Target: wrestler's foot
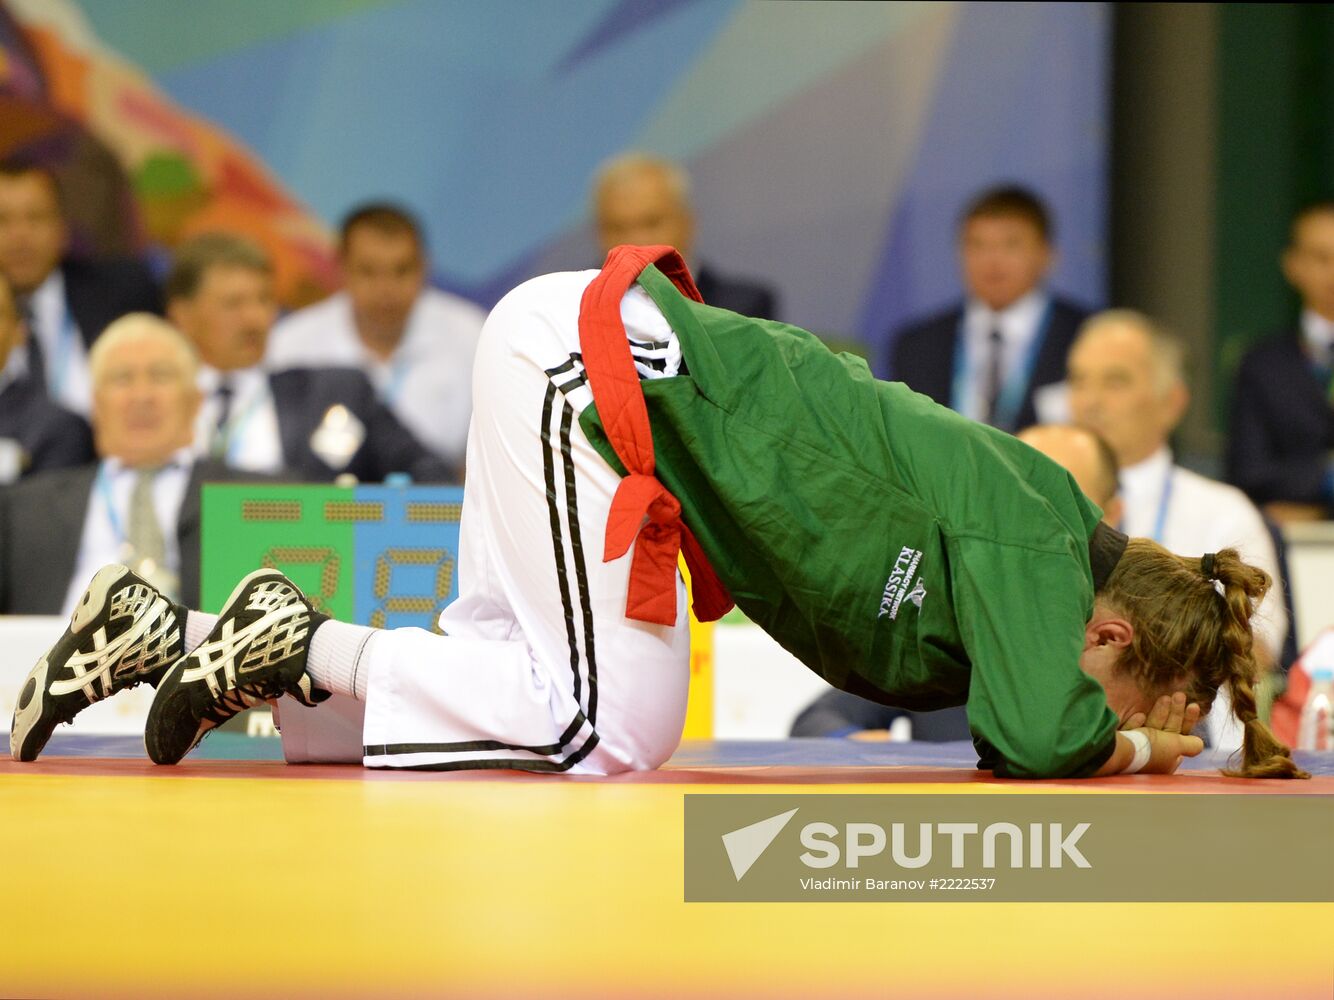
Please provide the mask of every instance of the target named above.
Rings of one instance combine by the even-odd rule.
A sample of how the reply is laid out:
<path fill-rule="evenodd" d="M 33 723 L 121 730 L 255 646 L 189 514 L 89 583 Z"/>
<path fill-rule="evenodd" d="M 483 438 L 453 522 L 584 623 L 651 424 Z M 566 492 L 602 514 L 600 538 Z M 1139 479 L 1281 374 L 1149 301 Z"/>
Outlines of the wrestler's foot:
<path fill-rule="evenodd" d="M 59 723 L 69 722 L 87 706 L 145 681 L 156 686 L 172 664 L 183 655 L 185 608 L 171 602 L 154 587 L 122 565 L 112 563 L 97 572 L 81 598 L 61 639 L 36 663 L 20 690 L 10 736 L 10 753 L 16 761 L 35 761 Z"/>
<path fill-rule="evenodd" d="M 145 730 L 145 746 L 149 757 L 158 764 L 175 764 L 212 730 L 246 709 L 289 693 L 308 705 L 327 698 L 329 693 L 314 690 L 305 668 L 311 634 L 328 616 L 315 613 L 298 588 L 276 569 L 260 569 L 238 583 L 207 639 L 168 671 L 151 706 Z"/>

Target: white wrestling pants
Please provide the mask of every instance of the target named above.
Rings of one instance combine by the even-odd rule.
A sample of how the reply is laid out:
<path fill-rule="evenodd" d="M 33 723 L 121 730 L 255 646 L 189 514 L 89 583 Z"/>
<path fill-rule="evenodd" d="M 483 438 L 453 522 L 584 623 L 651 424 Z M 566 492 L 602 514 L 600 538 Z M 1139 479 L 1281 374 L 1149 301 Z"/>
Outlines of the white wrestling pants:
<path fill-rule="evenodd" d="M 685 589 L 678 576 L 677 623 L 671 628 L 628 620 L 624 612 L 632 551 L 610 563 L 602 562 L 606 517 L 620 477 L 591 447 L 576 419 L 592 398 L 583 373 L 577 326 L 581 295 L 597 271 L 540 276 L 509 293 L 492 311 L 482 332 L 474 364 L 474 407 L 467 447 L 467 480 L 461 526 L 458 599 L 440 615 L 443 637 L 415 627 L 379 632 L 368 648 L 370 673 L 366 703 L 339 696 L 313 710 L 284 698 L 280 711 L 285 756 L 290 762 L 360 760 L 368 767 L 431 769 L 513 768 L 534 771 L 604 774 L 658 767 L 676 750 L 684 722 L 689 676 L 689 639 Z M 622 301 L 622 314 L 641 377 L 661 377 L 677 373 L 680 344 L 648 296 L 635 286 Z"/>

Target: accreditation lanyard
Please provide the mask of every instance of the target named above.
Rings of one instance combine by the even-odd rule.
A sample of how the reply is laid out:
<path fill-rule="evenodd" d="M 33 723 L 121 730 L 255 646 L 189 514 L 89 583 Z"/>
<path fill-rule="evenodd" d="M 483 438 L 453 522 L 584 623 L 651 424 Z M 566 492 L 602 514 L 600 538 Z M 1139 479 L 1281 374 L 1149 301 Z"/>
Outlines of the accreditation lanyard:
<path fill-rule="evenodd" d="M 50 363 L 46 367 L 48 388 L 51 398 L 58 401 L 63 398 L 63 391 L 68 380 L 75 344 L 78 338 L 78 332 L 73 316 L 66 303 L 61 301 L 61 316 L 57 331 L 56 340 Z"/>
<path fill-rule="evenodd" d="M 395 408 L 402 394 L 410 364 L 405 352 L 400 348 L 390 366 L 389 377 L 384 388 L 380 393 L 380 397 L 385 406 L 391 409 Z"/>
<path fill-rule="evenodd" d="M 1175 466 L 1169 465 L 1167 474 L 1164 481 L 1155 517 L 1153 530 L 1150 536 L 1153 541 L 1163 544 L 1167 516 L 1170 506 L 1174 486 L 1175 474 Z M 1117 526 L 1119 531 L 1125 528 L 1123 517 L 1122 523 Z"/>
<path fill-rule="evenodd" d="M 120 559 L 151 584 L 170 594 L 179 595 L 180 580 L 176 573 L 165 565 L 160 565 L 152 558 L 141 556 L 131 543 L 116 507 L 105 461 L 99 468 L 96 483 L 96 489 L 102 500 L 108 522 L 116 539 Z M 172 467 L 170 463 L 158 470 L 159 475 Z M 156 504 L 156 492 L 159 480 L 154 481 L 154 504 Z"/>
<path fill-rule="evenodd" d="M 1041 348 L 1047 334 L 1053 311 L 1053 303 L 1049 300 L 1044 309 L 1035 334 L 1030 340 L 1024 355 L 1012 369 L 1002 387 L 994 409 L 994 421 L 996 426 L 1007 429 L 1015 429 Z M 974 383 L 977 364 L 970 351 L 967 324 L 967 308 L 958 323 L 954 356 L 950 407 L 958 412 L 966 412 L 969 388 Z"/>
<path fill-rule="evenodd" d="M 243 409 L 231 415 L 220 430 L 220 444 L 211 450 L 214 458 L 222 458 L 227 465 L 235 465 L 245 441 L 245 433 L 249 424 L 263 403 L 267 386 L 262 386 L 260 390 L 252 393 Z"/>
<path fill-rule="evenodd" d="M 105 461 L 99 468 L 96 483 L 96 487 L 105 509 L 108 522 L 121 552 L 128 555 L 129 551 L 128 536 L 117 510 Z"/>

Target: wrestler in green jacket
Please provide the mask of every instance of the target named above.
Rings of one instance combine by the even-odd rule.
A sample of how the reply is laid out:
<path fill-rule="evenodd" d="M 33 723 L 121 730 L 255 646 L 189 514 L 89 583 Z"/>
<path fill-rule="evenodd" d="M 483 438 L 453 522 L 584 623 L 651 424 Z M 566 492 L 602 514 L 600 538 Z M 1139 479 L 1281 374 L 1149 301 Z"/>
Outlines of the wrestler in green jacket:
<path fill-rule="evenodd" d="M 1117 721 L 1098 682 L 1078 667 L 1085 624 L 1092 613 L 1095 588 L 1112 572 L 1126 539 L 1100 523 L 1101 513 L 1063 468 L 1006 434 L 968 420 L 899 384 L 875 380 L 861 358 L 831 352 L 816 336 L 792 326 L 740 316 L 687 299 L 653 266 L 638 279 L 680 338 L 686 374 L 641 382 L 651 421 L 658 477 L 682 504 L 684 518 L 740 608 L 791 653 L 834 686 L 888 705 L 922 711 L 965 705 L 980 764 L 1002 776 L 1030 778 L 1092 775 L 1113 754 Z M 591 405 L 580 417 L 585 433 L 612 467 L 624 472 Z"/>

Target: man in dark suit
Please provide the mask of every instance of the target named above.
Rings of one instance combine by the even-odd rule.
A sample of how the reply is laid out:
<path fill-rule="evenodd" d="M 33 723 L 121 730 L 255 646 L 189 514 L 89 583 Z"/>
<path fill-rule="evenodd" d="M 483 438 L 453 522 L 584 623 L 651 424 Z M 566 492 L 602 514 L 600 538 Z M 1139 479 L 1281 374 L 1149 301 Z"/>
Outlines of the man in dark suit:
<path fill-rule="evenodd" d="M 983 191 L 964 209 L 959 228 L 959 248 L 966 299 L 944 312 L 910 324 L 890 335 L 887 364 L 882 364 L 882 373 L 972 418 L 1012 432 L 1030 424 L 1065 418 L 1061 387 L 1067 352 L 1088 312 L 1084 307 L 1048 292 L 1044 284 L 1053 260 L 1052 225 L 1047 208 L 1035 194 L 1023 188 L 1007 186 Z"/>
<path fill-rule="evenodd" d="M 100 465 L 86 465 L 43 473 L 10 488 L 0 502 L 0 552 L 4 553 L 0 568 L 0 614 L 64 614 L 71 610 L 65 603 L 72 582 L 81 588 L 92 578 L 75 570 L 82 562 L 79 543 Z M 218 462 L 202 459 L 191 464 L 177 520 L 171 528 L 180 554 L 177 592 L 182 603 L 197 607 L 200 597 L 201 488 L 205 483 L 266 481 L 269 477 L 232 470 Z M 109 553 L 104 562 L 123 561 L 121 552 Z"/>
<path fill-rule="evenodd" d="M 187 342 L 163 320 L 148 314 L 132 314 L 113 323 L 89 354 L 94 386 L 93 421 L 100 462 L 34 475 L 0 494 L 0 614 L 68 614 L 94 572 L 106 563 L 123 562 L 175 599 L 196 606 L 199 596 L 200 489 L 205 482 L 253 478 L 208 461 L 197 461 L 190 445 L 200 395 L 195 385 L 195 358 Z"/>
<path fill-rule="evenodd" d="M 195 444 L 203 453 L 234 468 L 273 473 L 283 469 L 313 481 L 329 481 L 347 473 L 362 481 L 380 481 L 392 473 L 405 473 L 419 481 L 455 481 L 459 473 L 429 451 L 383 406 L 365 373 L 351 367 L 291 369 L 271 374 L 261 364 L 276 314 L 270 261 L 258 247 L 229 234 L 213 233 L 199 236 L 179 248 L 166 283 L 168 316 L 196 347 L 202 362 L 199 383 L 204 399 L 196 423 Z"/>
<path fill-rule="evenodd" d="M 594 186 L 593 205 L 597 229 L 603 253 L 618 245 L 671 245 L 689 261 L 698 289 L 707 304 L 763 319 L 778 319 L 777 295 L 772 288 L 756 282 L 724 275 L 707 263 L 693 261 L 694 219 L 690 204 L 688 179 L 682 168 L 668 161 L 631 152 L 609 162 L 599 172 Z"/>
<path fill-rule="evenodd" d="M 68 257 L 69 234 L 59 187 L 52 172 L 31 162 L 0 162 L 0 273 L 9 281 L 28 327 L 31 371 L 44 382 L 53 401 L 83 416 L 88 413 L 91 392 L 86 353 L 106 326 L 121 315 L 137 311 L 161 312 L 160 294 L 145 264 L 132 260 L 82 260 Z"/>
<path fill-rule="evenodd" d="M 44 386 L 29 370 L 25 327 L 20 319 L 7 281 L 0 275 L 0 486 L 28 474 L 83 464 L 93 459 L 92 439 L 88 425 L 80 418 L 51 402 Z"/>
<path fill-rule="evenodd" d="M 1297 327 L 1279 331 L 1250 350 L 1240 362 L 1233 396 L 1231 430 L 1227 459 L 1228 477 L 1277 521 L 1307 520 L 1334 516 L 1334 199 L 1307 205 L 1293 219 L 1289 245 L 1281 259 L 1284 275 L 1302 299 L 1303 310 Z"/>
<path fill-rule="evenodd" d="M 771 287 L 756 282 L 726 276 L 719 273 L 708 264 L 701 264 L 698 272 L 695 276 L 696 285 L 706 303 L 744 315 L 766 319 L 777 319 L 777 295 Z"/>

